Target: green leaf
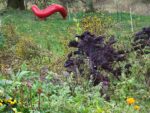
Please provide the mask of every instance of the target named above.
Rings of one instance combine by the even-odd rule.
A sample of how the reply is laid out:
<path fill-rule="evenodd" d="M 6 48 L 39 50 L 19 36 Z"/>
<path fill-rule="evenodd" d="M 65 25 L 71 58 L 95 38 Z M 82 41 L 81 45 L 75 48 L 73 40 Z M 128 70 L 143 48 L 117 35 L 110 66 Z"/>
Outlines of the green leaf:
<path fill-rule="evenodd" d="M 2 86 L 9 85 L 13 83 L 13 81 L 4 79 L 0 80 L 0 85 Z"/>
<path fill-rule="evenodd" d="M 23 71 L 27 71 L 27 66 L 25 62 L 21 65 L 21 70 Z"/>
<path fill-rule="evenodd" d="M 18 78 L 16 79 L 20 81 L 23 77 L 28 75 L 30 71 L 20 71 L 22 72 L 18 72 L 16 76 Z"/>

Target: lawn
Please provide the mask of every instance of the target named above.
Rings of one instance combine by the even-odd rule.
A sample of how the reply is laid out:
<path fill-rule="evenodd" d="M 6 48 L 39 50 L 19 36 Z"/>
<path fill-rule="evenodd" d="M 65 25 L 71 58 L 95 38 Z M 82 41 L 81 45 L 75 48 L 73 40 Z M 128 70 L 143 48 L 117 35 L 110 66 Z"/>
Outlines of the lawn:
<path fill-rule="evenodd" d="M 88 16 L 98 16 L 103 15 L 100 13 L 88 13 L 86 14 L 84 13 L 70 14 L 70 18 L 65 20 L 62 19 L 59 14 L 52 15 L 51 17 L 47 18 L 47 20 L 45 21 L 41 21 L 36 18 L 35 17 L 32 13 L 33 12 L 25 11 L 21 11 L 23 12 L 17 11 L 9 11 L 1 17 L 4 24 L 8 24 L 11 23 L 15 27 L 15 31 L 20 35 L 26 36 L 27 37 L 31 37 L 37 41 L 42 47 L 47 48 L 47 44 L 44 43 L 50 43 L 51 47 L 51 51 L 55 53 L 53 54 L 64 55 L 65 52 L 64 51 L 65 48 L 63 43 L 60 42 L 63 40 L 69 40 L 73 38 L 76 34 L 76 31 L 73 31 L 73 33 L 71 33 L 68 28 L 72 26 L 76 23 L 72 20 L 75 18 L 79 19 L 80 21 L 83 17 Z M 131 29 L 130 14 L 126 13 L 118 13 L 120 14 L 114 13 L 113 14 L 107 13 L 103 13 L 103 14 L 106 18 L 108 16 L 112 18 L 112 21 L 115 21 L 115 25 L 111 28 L 112 34 L 113 35 L 118 36 L 130 33 L 131 34 L 132 34 Z M 134 15 L 133 16 L 133 22 L 134 30 L 135 32 L 139 30 L 144 27 L 148 27 L 149 25 L 150 16 Z"/>

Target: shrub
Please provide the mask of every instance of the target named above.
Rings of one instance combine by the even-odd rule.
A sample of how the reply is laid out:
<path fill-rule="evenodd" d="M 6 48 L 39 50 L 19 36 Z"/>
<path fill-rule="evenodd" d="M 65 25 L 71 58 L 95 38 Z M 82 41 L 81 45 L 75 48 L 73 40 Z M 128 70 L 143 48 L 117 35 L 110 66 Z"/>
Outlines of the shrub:
<path fill-rule="evenodd" d="M 82 31 L 88 31 L 92 33 L 93 34 L 100 35 L 101 33 L 101 35 L 106 33 L 106 32 L 112 25 L 112 21 L 110 17 L 108 17 L 106 18 L 105 16 L 101 15 L 100 17 L 96 16 L 88 16 L 82 19 L 80 23 L 80 24 Z"/>
<path fill-rule="evenodd" d="M 111 37 L 108 42 L 104 42 L 104 37 L 102 36 L 97 37 L 89 32 L 84 32 L 82 35 L 78 36 L 77 36 L 79 40 L 78 42 L 74 40 L 69 43 L 69 46 L 72 47 L 78 48 L 78 50 L 70 53 L 68 56 L 68 59 L 65 64 L 65 67 L 69 67 L 75 65 L 77 65 L 77 68 L 80 64 L 84 63 L 84 60 L 82 59 L 88 59 L 89 61 L 89 68 L 90 68 L 92 73 L 94 72 L 96 75 L 95 71 L 101 68 L 107 71 L 113 73 L 111 74 L 117 75 L 121 72 L 118 71 L 121 69 L 113 69 L 114 66 L 112 64 L 115 62 L 117 62 L 125 60 L 125 53 L 122 49 L 122 51 L 118 51 L 113 48 L 112 45 L 116 42 L 114 38 L 115 37 Z M 76 55 L 78 56 L 74 58 L 72 54 Z"/>
<path fill-rule="evenodd" d="M 16 45 L 16 55 L 19 57 L 26 59 L 28 59 L 28 60 L 32 58 L 38 57 L 40 53 L 40 49 L 36 43 L 34 42 L 32 38 L 28 38 L 24 37 L 22 39 L 21 37 Z"/>
<path fill-rule="evenodd" d="M 118 50 L 113 47 L 113 45 L 116 41 L 113 36 L 108 40 L 110 41 L 104 41 L 105 37 L 101 36 L 97 37 L 98 36 L 93 35 L 89 32 L 85 32 L 81 35 L 75 37 L 77 37 L 79 41 L 75 41 L 75 40 L 69 42 L 69 47 L 74 47 L 78 49 L 68 54 L 68 58 L 64 65 L 67 69 L 68 72 L 72 72 L 76 75 L 77 81 L 80 77 L 84 78 L 93 80 L 92 81 L 94 86 L 102 82 L 104 89 L 101 93 L 102 94 L 106 93 L 106 91 L 108 88 L 110 80 L 110 78 L 114 78 L 118 80 L 119 80 L 122 70 L 123 67 L 118 65 L 116 65 L 120 62 L 125 60 L 125 51 L 123 50 Z M 109 97 L 106 97 L 106 99 L 109 99 Z M 112 77 L 109 75 L 113 75 Z"/>

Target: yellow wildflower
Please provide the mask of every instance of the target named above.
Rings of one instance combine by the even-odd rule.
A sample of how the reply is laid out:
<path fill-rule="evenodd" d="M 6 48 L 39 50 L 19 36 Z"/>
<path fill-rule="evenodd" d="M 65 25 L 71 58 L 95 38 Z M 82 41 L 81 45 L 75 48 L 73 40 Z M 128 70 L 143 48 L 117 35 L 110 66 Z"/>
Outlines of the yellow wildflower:
<path fill-rule="evenodd" d="M 5 102 L 10 104 L 13 105 L 17 103 L 17 102 L 14 98 L 14 100 L 11 98 L 7 99 L 5 99 Z"/>
<path fill-rule="evenodd" d="M 0 106 L 2 106 L 3 105 L 0 101 Z"/>
<path fill-rule="evenodd" d="M 18 102 L 15 100 L 13 101 L 8 102 L 12 105 L 16 104 Z"/>
<path fill-rule="evenodd" d="M 3 100 L 7 103 L 8 101 L 10 103 L 12 100 L 12 98 L 7 99 Z"/>
<path fill-rule="evenodd" d="M 127 98 L 127 100 L 126 100 L 129 105 L 134 104 L 135 103 L 135 99 L 133 98 Z"/>
<path fill-rule="evenodd" d="M 140 110 L 140 106 L 136 105 L 134 107 L 135 110 Z"/>

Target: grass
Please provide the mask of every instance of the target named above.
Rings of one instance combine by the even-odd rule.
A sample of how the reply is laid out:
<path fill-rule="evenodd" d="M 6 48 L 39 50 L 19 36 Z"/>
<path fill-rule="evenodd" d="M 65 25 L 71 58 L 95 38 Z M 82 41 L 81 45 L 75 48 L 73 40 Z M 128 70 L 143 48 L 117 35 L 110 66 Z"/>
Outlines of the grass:
<path fill-rule="evenodd" d="M 47 48 L 45 42 L 46 44 L 48 40 L 49 42 L 47 43 L 50 43 L 52 52 L 54 52 L 55 53 L 53 54 L 64 55 L 64 51 L 63 51 L 65 47 L 64 46 L 62 42 L 61 44 L 61 40 L 70 40 L 75 34 L 69 32 L 68 29 L 70 27 L 74 24 L 73 18 L 77 18 L 82 19 L 84 16 L 91 15 L 89 16 L 96 15 L 98 16 L 102 14 L 98 13 L 96 14 L 94 13 L 90 13 L 86 14 L 82 13 L 74 14 L 76 15 L 71 14 L 71 19 L 69 20 L 64 20 L 59 16 L 61 15 L 57 14 L 51 16 L 45 21 L 41 21 L 36 19 L 32 12 L 26 11 L 21 11 L 23 12 L 17 11 L 8 11 L 2 18 L 2 20 L 4 24 L 9 23 L 13 24 L 15 26 L 17 34 L 22 35 L 28 37 L 28 36 L 31 37 L 37 41 L 42 47 Z M 110 16 L 115 22 L 117 19 L 118 28 L 112 28 L 112 32 L 117 34 L 119 33 L 120 35 L 126 33 L 131 33 L 130 30 L 130 15 L 126 13 L 120 13 L 117 15 L 116 13 L 112 14 L 105 13 L 104 16 Z M 136 31 L 137 31 L 144 27 L 149 25 L 150 16 L 145 16 L 133 15 L 134 29 Z"/>
<path fill-rule="evenodd" d="M 7 24 L 11 24 L 13 25 L 16 32 L 19 36 L 33 38 L 42 48 L 46 48 L 52 52 L 51 59 L 51 63 L 55 65 L 55 61 L 61 62 L 60 65 L 63 65 L 65 56 L 70 50 L 67 46 L 68 41 L 73 39 L 73 38 L 76 34 L 76 22 L 72 19 L 76 18 L 80 20 L 84 17 L 89 16 L 95 16 L 95 15 L 99 17 L 103 15 L 103 17 L 110 17 L 115 24 L 111 28 L 108 33 L 109 35 L 113 35 L 117 38 L 118 42 L 123 44 L 124 45 L 129 45 L 128 41 L 132 41 L 130 39 L 133 34 L 131 31 L 130 18 L 130 14 L 126 13 L 105 13 L 83 13 L 81 12 L 73 14 L 70 14 L 70 18 L 63 20 L 60 14 L 55 14 L 49 17 L 48 17 L 46 21 L 41 21 L 36 18 L 33 14 L 33 13 L 29 11 L 9 10 L 5 12 L 1 18 L 4 25 Z M 135 32 L 139 30 L 144 27 L 148 26 L 149 24 L 150 16 L 134 15 L 133 16 L 133 22 L 134 30 Z M 61 58 L 61 61 L 57 60 Z"/>
<path fill-rule="evenodd" d="M 31 37 L 37 41 L 42 47 L 47 48 L 45 43 L 47 43 L 47 38 L 50 44 L 51 43 L 52 50 L 55 54 L 62 55 L 63 53 L 63 45 L 60 44 L 60 40 L 65 39 L 67 35 L 66 31 L 69 25 L 70 24 L 66 22 L 68 21 L 62 21 L 61 18 L 60 18 L 56 16 L 50 19 L 49 20 L 49 17 L 47 21 L 40 21 L 35 19 L 34 15 L 30 12 L 23 11 L 23 12 L 18 11 L 16 12 L 12 11 L 5 15 L 4 16 L 3 21 L 4 19 L 4 23 L 11 23 L 15 26 L 16 30 L 16 32 L 20 35 L 26 36 L 27 37 Z M 64 27 L 59 27 L 62 26 Z M 56 17 L 58 18 L 55 18 Z"/>

